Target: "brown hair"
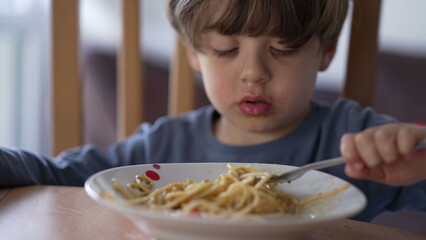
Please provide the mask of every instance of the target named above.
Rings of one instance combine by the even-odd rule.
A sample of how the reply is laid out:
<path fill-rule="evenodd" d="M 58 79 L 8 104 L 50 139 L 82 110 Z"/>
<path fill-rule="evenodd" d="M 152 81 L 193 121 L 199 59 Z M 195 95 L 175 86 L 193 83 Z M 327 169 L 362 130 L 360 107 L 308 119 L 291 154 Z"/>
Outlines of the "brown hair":
<path fill-rule="evenodd" d="M 318 34 L 322 43 L 337 40 L 347 12 L 348 4 L 348 0 L 230 0 L 226 1 L 222 0 L 169 0 L 168 11 L 168 16 L 171 23 L 175 29 L 180 35 L 186 44 L 200 51 L 200 41 L 201 33 L 208 30 L 215 30 L 224 35 L 241 35 L 258 36 L 262 34 L 267 34 L 271 36 L 279 37 L 297 47 L 306 43 L 313 35 Z"/>

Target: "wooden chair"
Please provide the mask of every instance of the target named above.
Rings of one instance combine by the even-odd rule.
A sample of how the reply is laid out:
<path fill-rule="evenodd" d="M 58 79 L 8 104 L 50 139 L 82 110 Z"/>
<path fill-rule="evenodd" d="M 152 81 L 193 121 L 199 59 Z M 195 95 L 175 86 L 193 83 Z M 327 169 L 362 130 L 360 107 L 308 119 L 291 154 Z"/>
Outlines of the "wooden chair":
<path fill-rule="evenodd" d="M 375 98 L 377 76 L 378 72 L 379 52 L 378 36 L 381 4 L 381 0 L 353 0 L 354 7 L 353 8 L 352 23 L 346 76 L 344 88 L 342 94 L 345 97 L 358 101 L 361 106 L 374 106 Z"/>
<path fill-rule="evenodd" d="M 81 86 L 79 74 L 79 61 L 78 0 L 55 0 L 51 2 L 52 20 L 52 105 L 53 115 L 52 124 L 52 156 L 66 149 L 83 144 L 82 137 L 82 117 Z M 118 140 L 122 139 L 131 134 L 144 119 L 142 96 L 144 82 L 141 78 L 142 74 L 139 44 L 139 0 L 120 0 L 122 11 L 122 40 L 119 54 L 117 104 L 118 108 L 117 125 Z M 374 102 L 374 97 L 378 58 L 378 48 L 377 37 L 379 22 L 380 0 L 354 0 L 353 25 L 351 32 L 350 47 L 346 80 L 342 95 L 358 101 L 364 106 L 372 106 Z M 171 65 L 169 101 L 168 115 L 175 115 L 190 110 L 194 108 L 194 94 L 195 90 L 193 76 L 186 59 L 184 47 L 177 39 L 175 56 Z"/>

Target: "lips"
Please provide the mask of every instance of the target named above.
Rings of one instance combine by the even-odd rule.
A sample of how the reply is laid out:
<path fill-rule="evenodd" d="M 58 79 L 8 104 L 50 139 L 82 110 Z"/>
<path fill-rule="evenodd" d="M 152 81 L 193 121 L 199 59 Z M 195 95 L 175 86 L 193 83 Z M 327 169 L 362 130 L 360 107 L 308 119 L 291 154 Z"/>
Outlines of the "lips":
<path fill-rule="evenodd" d="M 267 99 L 263 97 L 259 96 L 247 96 L 242 99 L 238 105 L 238 106 L 242 113 L 243 113 L 250 116 L 261 116 L 269 113 L 270 112 L 272 107 L 272 103 Z"/>

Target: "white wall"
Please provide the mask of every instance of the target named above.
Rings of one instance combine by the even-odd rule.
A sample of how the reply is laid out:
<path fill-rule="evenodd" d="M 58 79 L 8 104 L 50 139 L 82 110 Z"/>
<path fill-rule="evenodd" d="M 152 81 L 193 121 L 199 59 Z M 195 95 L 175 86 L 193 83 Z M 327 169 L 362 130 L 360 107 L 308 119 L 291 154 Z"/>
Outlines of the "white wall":
<path fill-rule="evenodd" d="M 384 0 L 382 3 L 379 38 L 381 51 L 391 52 L 400 54 L 426 57 L 426 27 L 422 26 L 426 23 L 426 16 L 424 12 L 426 9 L 426 1 L 422 0 Z M 318 87 L 338 90 L 342 89 L 343 81 L 346 69 L 345 69 L 349 36 L 348 32 L 349 28 L 347 22 L 343 29 L 341 39 L 336 56 L 331 66 L 325 73 L 321 73 L 318 78 Z"/>
<path fill-rule="evenodd" d="M 382 49 L 387 51 L 391 51 L 404 54 L 426 57 L 426 27 L 424 26 L 426 23 L 426 1 L 422 0 L 387 0 L 382 1 L 383 7 L 381 21 L 381 28 L 380 32 Z"/>
<path fill-rule="evenodd" d="M 50 150 L 48 126 L 50 118 L 48 103 L 49 91 L 49 59 L 50 53 L 49 48 L 48 11 L 48 0 L 0 0 L 0 110 L 1 114 L 0 121 L 0 145 L 17 147 L 48 154 Z"/>
<path fill-rule="evenodd" d="M 0 84 L 2 85 L 0 88 L 0 111 L 3 113 L 0 122 L 0 145 L 12 145 L 17 142 L 16 137 L 16 115 L 14 110 L 16 107 L 15 94 L 10 90 L 15 88 L 15 82 L 11 80 L 16 78 L 16 71 L 14 71 L 14 64 L 16 61 L 15 49 L 14 45 L 14 37 L 0 30 Z"/>

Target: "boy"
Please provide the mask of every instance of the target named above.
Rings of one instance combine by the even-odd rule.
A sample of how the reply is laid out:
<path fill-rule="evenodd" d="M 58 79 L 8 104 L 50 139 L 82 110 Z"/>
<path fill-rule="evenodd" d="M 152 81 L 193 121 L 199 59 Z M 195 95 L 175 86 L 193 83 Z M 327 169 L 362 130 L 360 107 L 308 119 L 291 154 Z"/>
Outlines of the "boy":
<path fill-rule="evenodd" d="M 327 172 L 347 180 L 360 188 L 368 197 L 369 205 L 356 219 L 368 221 L 382 211 L 407 209 L 426 212 L 425 198 L 426 189 L 426 151 L 414 151 L 415 146 L 426 138 L 426 130 L 411 125 L 398 123 L 390 117 L 378 115 L 370 109 L 362 109 L 352 101 L 341 99 L 331 106 L 311 101 L 317 72 L 326 69 L 333 58 L 339 33 L 346 14 L 348 2 L 341 0 L 293 0 L 257 1 L 169 0 L 169 17 L 172 24 L 188 46 L 188 56 L 193 69 L 202 73 L 205 88 L 212 105 L 176 118 L 161 118 L 152 125 L 144 123 L 136 134 L 104 151 L 91 146 L 85 146 L 62 154 L 54 161 L 39 155 L 19 150 L 0 149 L 0 186 L 42 184 L 82 185 L 87 177 L 96 172 L 108 168 L 126 165 L 159 162 L 259 162 L 298 165 L 343 155 L 347 162 L 346 166 L 330 167 Z M 389 185 L 408 185 L 401 188 Z M 374 181 L 358 180 L 354 178 L 369 179 Z"/>

